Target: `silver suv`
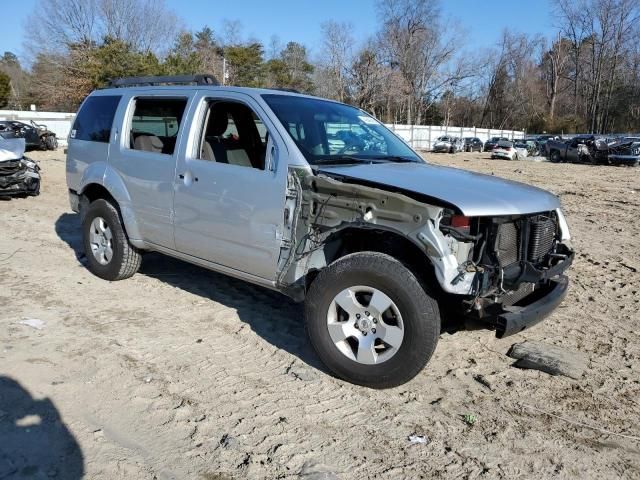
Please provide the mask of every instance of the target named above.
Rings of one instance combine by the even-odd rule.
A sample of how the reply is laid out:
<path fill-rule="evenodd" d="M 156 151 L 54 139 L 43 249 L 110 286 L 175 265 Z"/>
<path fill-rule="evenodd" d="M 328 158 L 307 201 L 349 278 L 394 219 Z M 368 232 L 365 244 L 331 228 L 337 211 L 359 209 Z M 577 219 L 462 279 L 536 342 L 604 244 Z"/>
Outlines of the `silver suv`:
<path fill-rule="evenodd" d="M 145 251 L 156 251 L 281 292 L 305 304 L 305 320 L 310 340 L 320 358 L 338 377 L 376 389 L 397 386 L 417 375 L 432 356 L 442 329 L 469 319 L 481 320 L 501 338 L 535 324 L 557 307 L 567 293 L 568 282 L 563 273 L 574 259 L 568 228 L 557 197 L 543 190 L 502 179 L 428 164 L 398 137 L 369 114 L 352 106 L 291 92 L 219 86 L 209 75 L 177 78 L 134 78 L 115 81 L 112 88 L 95 91 L 82 104 L 69 137 L 67 176 L 71 206 L 80 215 L 89 270 L 105 280 L 121 280 L 136 274 Z"/>

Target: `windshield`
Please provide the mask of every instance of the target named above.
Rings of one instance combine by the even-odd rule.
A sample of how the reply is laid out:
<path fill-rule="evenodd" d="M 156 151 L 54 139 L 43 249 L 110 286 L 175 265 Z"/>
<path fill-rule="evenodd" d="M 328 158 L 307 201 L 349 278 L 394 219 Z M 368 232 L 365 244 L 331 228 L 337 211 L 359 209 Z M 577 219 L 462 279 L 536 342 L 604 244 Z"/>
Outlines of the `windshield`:
<path fill-rule="evenodd" d="M 310 164 L 342 163 L 347 162 L 356 163 L 362 161 L 370 162 L 399 161 L 424 162 L 407 145 L 373 117 L 354 107 L 326 100 L 288 95 L 266 94 L 262 96 Z"/>

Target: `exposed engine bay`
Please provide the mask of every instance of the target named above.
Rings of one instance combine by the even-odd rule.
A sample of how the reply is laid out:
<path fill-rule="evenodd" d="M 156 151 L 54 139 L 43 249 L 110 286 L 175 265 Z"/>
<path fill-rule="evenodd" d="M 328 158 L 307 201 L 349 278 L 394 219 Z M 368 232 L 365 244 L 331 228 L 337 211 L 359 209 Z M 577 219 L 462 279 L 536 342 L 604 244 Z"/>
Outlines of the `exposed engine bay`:
<path fill-rule="evenodd" d="M 34 161 L 24 156 L 25 148 L 25 139 L 17 137 L 12 133 L 3 133 L 0 133 L 0 197 L 23 196 L 35 196 L 39 195 L 41 178 L 39 165 Z"/>

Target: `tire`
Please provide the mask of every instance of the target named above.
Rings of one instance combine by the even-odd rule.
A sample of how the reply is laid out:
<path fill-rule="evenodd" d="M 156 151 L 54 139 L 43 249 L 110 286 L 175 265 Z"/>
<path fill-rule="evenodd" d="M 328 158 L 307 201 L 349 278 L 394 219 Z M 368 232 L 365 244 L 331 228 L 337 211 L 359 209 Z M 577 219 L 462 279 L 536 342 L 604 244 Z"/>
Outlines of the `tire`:
<path fill-rule="evenodd" d="M 427 293 L 413 273 L 396 259 L 388 255 L 374 252 L 361 252 L 348 255 L 337 260 L 320 272 L 311 285 L 305 301 L 305 322 L 310 341 L 321 360 L 336 376 L 352 383 L 378 389 L 395 387 L 408 381 L 418 374 L 431 358 L 439 339 L 441 322 L 437 302 Z M 377 299 L 385 299 L 391 302 L 391 306 L 379 313 L 366 297 L 357 300 L 355 295 L 337 295 L 360 289 L 374 290 Z M 329 325 L 344 325 L 339 328 L 338 339 L 344 334 L 345 340 L 338 343 L 333 340 Z M 363 348 L 361 357 L 359 346 L 365 344 L 368 327 L 370 345 L 375 339 L 377 347 L 369 349 Z M 387 331 L 391 333 L 402 332 L 401 341 L 384 336 Z M 354 309 L 350 315 L 336 306 L 346 301 L 347 308 Z M 349 324 L 353 321 L 364 321 L 368 323 L 359 327 Z M 334 312 L 342 315 L 341 321 L 333 321 Z M 397 345 L 393 347 L 382 342 L 381 337 Z M 366 309 L 372 310 L 371 317 L 364 314 Z M 374 302 L 381 306 L 387 303 L 383 300 Z M 367 357 L 374 362 L 366 365 Z"/>
<path fill-rule="evenodd" d="M 58 147 L 58 143 L 57 139 L 54 135 L 50 135 L 46 137 L 45 142 L 45 146 L 47 150 L 56 150 Z"/>
<path fill-rule="evenodd" d="M 102 198 L 90 203 L 82 220 L 83 243 L 88 267 L 91 272 L 102 279 L 113 281 L 129 278 L 137 272 L 141 264 L 142 257 L 138 249 L 130 244 L 125 231 L 118 211 L 113 204 Z M 104 245 L 99 245 L 100 241 L 105 241 Z M 92 232 L 97 235 L 92 237 Z M 110 254 L 105 253 L 110 250 Z"/>
<path fill-rule="evenodd" d="M 558 151 L 555 150 L 550 153 L 550 161 L 553 163 L 560 163 L 561 160 L 560 155 Z"/>

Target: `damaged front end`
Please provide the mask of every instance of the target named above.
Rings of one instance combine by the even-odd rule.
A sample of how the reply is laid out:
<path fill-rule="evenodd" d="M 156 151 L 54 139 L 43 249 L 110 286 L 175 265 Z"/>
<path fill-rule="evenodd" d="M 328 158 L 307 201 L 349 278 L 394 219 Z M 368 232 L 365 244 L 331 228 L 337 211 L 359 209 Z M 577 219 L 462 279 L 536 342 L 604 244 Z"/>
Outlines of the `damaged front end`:
<path fill-rule="evenodd" d="M 474 246 L 473 268 L 479 273 L 475 278 L 474 297 L 464 302 L 469 305 L 468 312 L 478 319 L 489 323 L 496 328 L 496 334 L 499 338 L 516 333 L 539 322 L 563 300 L 567 290 L 567 280 L 562 274 L 572 263 L 574 255 L 569 243 L 568 227 L 560 209 L 553 211 L 526 215 L 488 218 L 482 217 L 471 220 L 470 231 L 479 239 Z"/>
<path fill-rule="evenodd" d="M 25 142 L 24 138 L 18 138 L 9 133 L 0 133 L 0 197 L 23 196 L 35 196 L 39 195 L 41 178 L 39 165 L 34 161 L 24 156 L 25 146 Z"/>
<path fill-rule="evenodd" d="M 614 143 L 609 144 L 609 153 L 608 157 L 609 163 L 615 165 L 640 166 L 640 138 L 628 138 L 612 142 Z"/>
<path fill-rule="evenodd" d="M 538 322 L 558 305 L 566 293 L 566 281 L 562 275 L 573 259 L 566 223 L 560 210 L 526 215 L 467 217 L 453 205 L 435 198 L 324 172 L 292 167 L 289 172 L 289 183 L 285 213 L 286 218 L 279 269 L 278 287 L 297 300 L 304 298 L 307 275 L 320 270 L 345 252 L 346 232 L 359 232 L 360 239 L 382 239 L 386 251 L 394 251 L 402 255 L 408 250 L 420 252 L 420 259 L 412 264 L 413 270 L 431 277 L 437 285 L 442 301 L 454 303 L 464 316 L 481 320 L 495 328 L 497 337 L 510 335 Z"/>

